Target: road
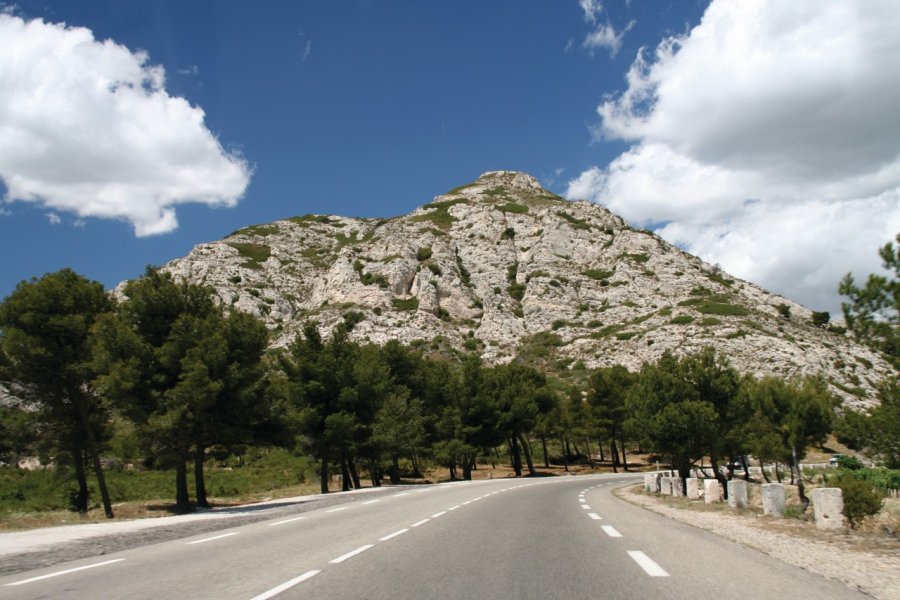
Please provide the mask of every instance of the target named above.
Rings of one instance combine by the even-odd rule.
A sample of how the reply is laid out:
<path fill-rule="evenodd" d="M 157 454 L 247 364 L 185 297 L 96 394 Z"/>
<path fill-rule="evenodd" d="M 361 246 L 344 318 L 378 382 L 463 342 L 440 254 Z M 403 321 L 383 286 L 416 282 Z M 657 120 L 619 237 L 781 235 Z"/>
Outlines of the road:
<path fill-rule="evenodd" d="M 840 584 L 817 576 L 720 537 L 630 505 L 610 494 L 611 488 L 638 480 L 632 475 L 601 475 L 597 476 L 493 480 L 406 488 L 377 495 L 348 496 L 347 502 L 301 513 L 280 513 L 277 518 L 1 577 L 0 598 L 95 598 L 233 599 L 347 598 L 396 599 L 529 598 L 679 599 L 714 598 L 868 598 Z"/>

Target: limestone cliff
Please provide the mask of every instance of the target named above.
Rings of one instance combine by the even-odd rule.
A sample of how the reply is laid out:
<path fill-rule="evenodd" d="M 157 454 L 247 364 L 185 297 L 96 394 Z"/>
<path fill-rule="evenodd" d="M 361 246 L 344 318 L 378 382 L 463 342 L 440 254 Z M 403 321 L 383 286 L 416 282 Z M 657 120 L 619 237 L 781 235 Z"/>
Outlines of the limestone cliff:
<path fill-rule="evenodd" d="M 785 376 L 821 372 L 847 404 L 858 407 L 874 401 L 873 387 L 890 369 L 882 359 L 846 336 L 811 326 L 811 310 L 725 273 L 644 230 L 631 229 L 620 217 L 593 203 L 567 201 L 543 189 L 534 178 L 521 172 L 487 172 L 476 181 L 446 193 L 407 215 L 386 220 L 310 215 L 245 228 L 220 241 L 202 244 L 163 268 L 179 277 L 213 286 L 224 303 L 265 319 L 276 345 L 289 344 L 307 319 L 316 320 L 327 330 L 349 313 L 361 320 L 352 331 L 353 338 L 380 343 L 393 339 L 437 349 L 464 348 L 479 352 L 487 362 L 510 361 L 515 355 L 565 374 L 619 362 L 634 370 L 668 350 L 686 354 L 711 344 L 744 372 Z"/>

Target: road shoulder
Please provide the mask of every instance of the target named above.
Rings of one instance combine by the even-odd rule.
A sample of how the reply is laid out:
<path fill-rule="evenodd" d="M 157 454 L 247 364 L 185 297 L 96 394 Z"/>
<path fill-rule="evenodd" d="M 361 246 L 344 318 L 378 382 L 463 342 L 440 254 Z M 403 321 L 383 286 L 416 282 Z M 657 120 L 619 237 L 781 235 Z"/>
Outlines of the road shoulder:
<path fill-rule="evenodd" d="M 683 509 L 673 505 L 668 499 L 636 493 L 640 485 L 629 485 L 615 489 L 613 494 L 623 500 L 670 518 L 706 530 L 762 552 L 790 564 L 831 579 L 840 581 L 852 588 L 879 599 L 889 600 L 900 598 L 900 544 L 895 548 L 881 548 L 876 551 L 866 551 L 841 542 L 839 537 L 827 540 L 811 539 L 770 529 L 772 518 L 746 514 L 731 514 Z"/>

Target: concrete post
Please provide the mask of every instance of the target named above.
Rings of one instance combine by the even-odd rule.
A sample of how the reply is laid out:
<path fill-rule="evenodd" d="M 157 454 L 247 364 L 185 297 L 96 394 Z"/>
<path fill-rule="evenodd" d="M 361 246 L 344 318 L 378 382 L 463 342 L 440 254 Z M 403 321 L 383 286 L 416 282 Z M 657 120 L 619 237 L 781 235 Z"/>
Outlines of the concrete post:
<path fill-rule="evenodd" d="M 714 479 L 706 479 L 704 482 L 704 502 L 707 504 L 722 502 L 722 488 L 718 481 Z"/>
<path fill-rule="evenodd" d="M 670 496 L 672 495 L 672 477 L 661 477 L 660 480 L 660 494 Z"/>
<path fill-rule="evenodd" d="M 822 529 L 841 529 L 844 525 L 842 489 L 838 488 L 819 488 L 812 491 L 812 498 L 816 527 Z"/>
<path fill-rule="evenodd" d="M 653 474 L 646 473 L 644 476 L 644 490 L 647 492 L 651 492 L 653 486 L 652 481 L 655 476 Z"/>
<path fill-rule="evenodd" d="M 699 500 L 701 496 L 701 490 L 700 479 L 693 477 L 687 479 L 686 483 L 687 491 L 687 498 L 690 500 Z"/>
<path fill-rule="evenodd" d="M 684 495 L 683 490 L 683 481 L 681 477 L 676 476 L 671 479 L 672 490 L 671 491 L 671 495 L 675 497 L 681 497 Z"/>
<path fill-rule="evenodd" d="M 747 483 L 745 480 L 737 479 L 733 479 L 727 482 L 728 490 L 728 502 L 730 507 L 734 509 L 746 508 L 748 505 L 748 496 Z"/>
<path fill-rule="evenodd" d="M 762 485 L 762 499 L 764 515 L 770 515 L 776 517 L 780 517 L 784 515 L 785 499 L 785 492 L 784 485 L 779 483 L 766 483 Z"/>

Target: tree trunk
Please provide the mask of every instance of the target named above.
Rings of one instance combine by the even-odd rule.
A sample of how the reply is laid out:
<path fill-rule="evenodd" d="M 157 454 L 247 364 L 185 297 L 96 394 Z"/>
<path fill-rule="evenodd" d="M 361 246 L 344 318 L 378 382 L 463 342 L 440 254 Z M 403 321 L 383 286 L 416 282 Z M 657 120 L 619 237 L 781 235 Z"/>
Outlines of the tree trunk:
<path fill-rule="evenodd" d="M 511 454 L 513 468 L 516 476 L 519 477 L 522 475 L 522 469 L 520 453 L 517 439 L 514 435 L 510 440 L 509 443 Z"/>
<path fill-rule="evenodd" d="M 463 477 L 464 480 L 471 481 L 472 479 L 472 465 L 473 461 L 468 455 L 464 455 L 462 463 Z"/>
<path fill-rule="evenodd" d="M 529 445 L 525 439 L 520 435 L 519 437 L 521 441 L 522 447 L 525 455 L 527 467 L 529 472 L 529 475 L 532 476 L 536 475 L 536 473 L 533 462 Z"/>
<path fill-rule="evenodd" d="M 328 460 L 327 452 L 323 452 L 321 460 L 320 481 L 320 490 L 322 494 L 327 494 L 329 491 L 329 483 Z"/>
<path fill-rule="evenodd" d="M 586 454 L 590 468 L 594 468 L 595 464 L 592 457 L 591 450 L 589 442 L 587 438 L 585 438 Z"/>
<path fill-rule="evenodd" d="M 389 470 L 389 477 L 392 485 L 396 485 L 400 483 L 399 464 L 399 456 L 395 454 L 392 457 L 392 461 L 391 466 Z"/>
<path fill-rule="evenodd" d="M 347 465 L 347 461 L 345 456 L 342 451 L 340 459 L 340 465 L 342 480 L 342 491 L 349 491 L 351 482 L 349 471 Z"/>
<path fill-rule="evenodd" d="M 187 472 L 185 456 L 186 453 L 179 453 L 176 463 L 176 512 L 181 513 L 185 513 L 189 511 L 190 507 L 187 483 Z"/>
<path fill-rule="evenodd" d="M 569 470 L 569 461 L 568 444 L 567 440 L 563 437 L 560 441 L 561 443 L 563 459 L 564 469 L 567 473 Z"/>
<path fill-rule="evenodd" d="M 766 474 L 766 469 L 762 459 L 758 459 L 759 465 L 764 479 L 765 479 L 766 483 L 771 483 L 767 473 Z"/>
<path fill-rule="evenodd" d="M 563 436 L 562 440 L 563 442 L 564 449 L 564 453 L 568 459 L 569 456 L 571 456 L 571 452 L 569 444 L 569 440 L 567 436 Z"/>
<path fill-rule="evenodd" d="M 381 483 L 379 469 L 376 461 L 374 459 L 369 461 L 368 469 L 373 487 L 380 487 Z"/>
<path fill-rule="evenodd" d="M 710 461 L 713 472 L 716 480 L 719 482 L 723 492 L 723 496 L 726 500 L 728 497 L 728 489 L 726 476 L 722 475 L 717 463 L 718 457 L 714 455 L 710 455 Z"/>
<path fill-rule="evenodd" d="M 197 505 L 205 508 L 209 507 L 205 486 L 204 469 L 205 449 L 202 443 L 197 442 L 194 460 L 195 491 L 197 500 Z"/>
<path fill-rule="evenodd" d="M 628 467 L 626 454 L 625 443 L 624 441 L 620 441 L 621 447 L 621 455 L 622 461 L 623 471 L 628 471 Z"/>
<path fill-rule="evenodd" d="M 356 465 L 355 461 L 352 457 L 348 459 L 348 466 L 353 484 L 354 489 L 361 489 L 361 482 Z"/>
<path fill-rule="evenodd" d="M 82 447 L 78 444 L 73 444 L 71 452 L 75 469 L 78 491 L 74 501 L 74 509 L 81 513 L 86 513 L 88 508 L 88 496 L 89 494 L 85 468 L 85 456 Z"/>
<path fill-rule="evenodd" d="M 781 475 L 778 470 L 778 461 L 774 461 L 774 471 L 776 479 L 778 483 L 782 483 L 782 480 Z"/>
<path fill-rule="evenodd" d="M 797 484 L 799 498 L 801 502 L 803 513 L 807 510 L 810 502 L 806 495 L 799 460 L 799 454 L 796 444 L 792 448 L 792 477 L 794 468 L 797 474 L 796 477 L 796 486 Z"/>
<path fill-rule="evenodd" d="M 746 481 L 750 481 L 751 477 L 750 477 L 748 461 L 746 456 L 742 455 L 740 459 L 744 472 Z"/>
<path fill-rule="evenodd" d="M 413 468 L 413 477 L 417 478 L 421 478 L 422 476 L 420 469 L 418 457 L 417 452 L 413 451 L 411 455 L 411 459 Z"/>
<path fill-rule="evenodd" d="M 616 442 L 614 438 L 610 438 L 610 448 L 612 465 L 614 474 L 618 472 L 618 467 L 620 463 L 618 450 Z"/>
<path fill-rule="evenodd" d="M 605 461 L 603 442 L 602 440 L 598 438 L 599 458 L 599 460 L 601 463 Z"/>
<path fill-rule="evenodd" d="M 542 449 L 543 453 L 544 463 L 545 468 L 550 468 L 550 466 L 548 454 L 548 450 L 546 436 L 541 436 Z"/>

